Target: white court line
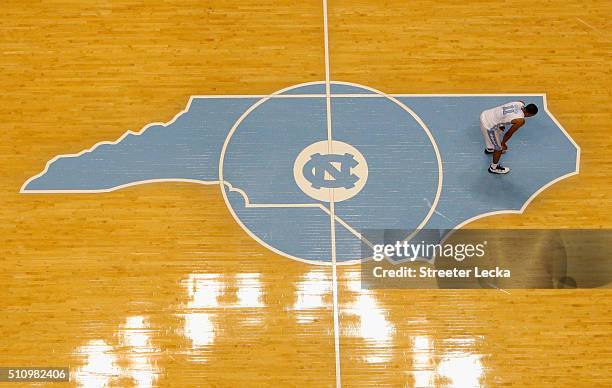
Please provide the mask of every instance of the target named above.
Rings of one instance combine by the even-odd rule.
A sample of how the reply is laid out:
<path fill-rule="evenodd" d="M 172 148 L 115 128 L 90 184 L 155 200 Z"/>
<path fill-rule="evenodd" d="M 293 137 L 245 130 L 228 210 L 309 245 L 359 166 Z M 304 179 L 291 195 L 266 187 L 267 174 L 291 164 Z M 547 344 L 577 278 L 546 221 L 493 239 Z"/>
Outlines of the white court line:
<path fill-rule="evenodd" d="M 302 204 L 294 203 L 269 203 L 255 204 L 251 203 L 249 198 L 246 192 L 239 188 L 235 188 L 229 181 L 224 181 L 223 184 L 228 187 L 230 192 L 236 192 L 240 194 L 243 198 L 245 204 L 245 208 L 307 208 L 305 207 L 321 208 L 325 211 L 326 210 L 323 205 L 316 203 L 300 203 Z"/>
<path fill-rule="evenodd" d="M 509 292 L 504 289 L 500 288 L 493 284 L 489 282 L 486 283 L 492 286 L 496 289 L 509 295 L 510 295 L 510 292 Z"/>
<path fill-rule="evenodd" d="M 438 210 L 434 210 L 434 213 L 440 216 L 449 221 L 453 222 L 451 219 L 439 211 Z M 431 210 L 432 207 L 433 209 L 433 204 L 425 197 L 426 198 L 423 198 L 425 202 Z"/>
<path fill-rule="evenodd" d="M 20 191 L 20 193 L 29 194 L 57 194 L 61 193 L 76 194 L 86 194 L 107 193 L 126 188 L 134 186 L 153 183 L 172 182 L 177 182 L 192 183 L 206 185 L 210 185 L 219 184 L 219 181 L 206 181 L 194 179 L 180 178 L 166 178 L 152 179 L 136 181 L 104 189 L 78 189 L 72 190 L 68 189 L 54 190 L 29 190 L 25 189 L 26 185 L 33 179 L 42 174 L 42 173 L 29 179 L 23 186 Z"/>
<path fill-rule="evenodd" d="M 54 194 L 64 193 L 73 194 L 79 193 L 84 194 L 108 193 L 130 187 L 147 184 L 177 182 L 207 185 L 218 185 L 220 181 L 206 181 L 194 179 L 178 178 L 163 178 L 159 179 L 153 179 L 136 181 L 121 185 L 105 189 L 60 190 L 22 190 L 22 193 L 29 194 L 41 194 L 45 193 Z M 228 181 L 222 182 L 228 187 L 229 191 L 237 192 L 242 196 L 245 204 L 245 208 L 319 208 L 327 214 L 331 216 L 331 212 L 326 207 L 319 203 L 286 203 L 269 203 L 253 204 L 244 190 L 235 187 Z M 343 226 L 358 239 L 362 240 L 372 248 L 373 243 L 363 237 L 360 233 L 344 220 L 336 215 L 334 215 L 336 221 Z"/>
<path fill-rule="evenodd" d="M 227 186 L 230 192 L 237 192 L 242 196 L 245 204 L 245 208 L 319 208 L 327 214 L 332 216 L 331 211 L 320 203 L 263 203 L 253 204 L 245 191 L 239 188 L 234 187 L 229 181 L 223 181 L 224 185 Z M 347 222 L 335 214 L 333 216 L 335 220 L 345 228 L 352 234 L 371 248 L 375 245 L 367 239 Z M 217 182 L 210 182 L 208 184 L 219 183 Z"/>
<path fill-rule="evenodd" d="M 165 123 L 159 122 L 155 122 L 147 124 L 139 131 L 135 131 L 129 130 L 123 133 L 119 138 L 114 141 L 102 141 L 97 143 L 91 147 L 83 150 L 78 153 L 57 155 L 47 162 L 43 171 L 29 178 L 20 188 L 20 193 L 86 193 L 107 192 L 115 190 L 122 186 L 126 187 L 131 184 L 119 186 L 103 190 L 88 190 L 84 191 L 80 190 L 26 190 L 27 185 L 34 180 L 44 175 L 55 161 L 65 158 L 78 158 L 84 154 L 94 152 L 100 145 L 115 145 L 119 143 L 129 135 L 139 136 L 146 132 L 150 127 L 157 126 L 167 127 L 173 123 L 183 114 L 189 111 L 193 98 L 192 96 L 188 102 L 186 107 L 178 113 L 169 121 Z M 177 180 L 162 179 L 157 181 L 175 181 Z M 147 183 L 150 181 L 141 181 Z"/>
<path fill-rule="evenodd" d="M 544 110 L 551 119 L 564 135 L 573 145 L 576 149 L 576 160 L 575 171 L 568 173 L 553 180 L 542 186 L 536 191 L 524 202 L 519 210 L 501 210 L 484 213 L 478 215 L 463 221 L 454 227 L 440 242 L 442 244 L 454 234 L 458 230 L 472 222 L 489 216 L 505 214 L 523 214 L 526 209 L 534 199 L 547 189 L 556 183 L 580 173 L 581 148 L 570 135 L 556 118 L 549 110 L 547 102 L 547 96 L 542 94 Z"/>
<path fill-rule="evenodd" d="M 335 217 L 334 190 L 330 188 L 329 204 L 330 208 L 331 243 L 332 269 L 333 318 L 334 322 L 335 367 L 336 377 L 336 387 L 341 387 L 341 382 L 339 328 L 338 284 L 337 274 L 336 251 L 336 243 L 335 228 L 336 224 Z M 328 9 L 327 0 L 322 0 L 324 25 L 324 45 L 325 67 L 326 112 L 328 140 L 328 153 L 333 153 L 332 121 L 331 100 L 330 69 L 329 42 L 328 17 Z"/>

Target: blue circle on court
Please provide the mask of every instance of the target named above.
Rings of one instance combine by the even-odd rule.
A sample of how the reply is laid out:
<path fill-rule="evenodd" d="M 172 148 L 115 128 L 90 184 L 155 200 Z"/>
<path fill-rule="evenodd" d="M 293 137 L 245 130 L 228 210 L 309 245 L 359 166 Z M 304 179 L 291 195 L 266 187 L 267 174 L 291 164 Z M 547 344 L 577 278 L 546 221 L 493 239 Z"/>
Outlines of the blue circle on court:
<path fill-rule="evenodd" d="M 396 100 L 366 87 L 333 81 L 330 86 L 331 128 L 329 128 L 325 82 L 294 86 L 258 101 L 245 112 L 230 131 L 222 149 L 219 174 L 224 197 L 235 220 L 255 239 L 275 252 L 294 259 L 321 264 L 331 262 L 333 249 L 338 263 L 352 262 L 361 258 L 360 233 L 365 230 L 388 229 L 413 229 L 423 227 L 431 216 L 441 190 L 441 160 L 434 141 L 424 123 L 407 107 Z M 315 198 L 297 185 L 295 173 L 303 167 L 296 168 L 296 160 L 311 145 L 329 140 L 330 131 L 333 141 L 347 143 L 349 151 L 337 153 L 314 152 L 303 168 L 304 176 L 317 189 L 334 186 L 343 189 L 359 183 L 359 179 L 367 179 L 358 192 L 339 202 L 334 202 L 333 231 L 330 201 Z M 352 173 L 361 167 L 349 149 L 356 149 L 367 163 L 367 178 Z"/>

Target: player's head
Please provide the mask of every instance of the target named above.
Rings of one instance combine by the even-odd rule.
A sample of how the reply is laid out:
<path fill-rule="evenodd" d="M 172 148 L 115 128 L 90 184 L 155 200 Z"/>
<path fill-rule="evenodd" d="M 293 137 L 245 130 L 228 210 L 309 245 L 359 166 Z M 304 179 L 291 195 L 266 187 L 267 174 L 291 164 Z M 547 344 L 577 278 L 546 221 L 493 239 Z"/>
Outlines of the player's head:
<path fill-rule="evenodd" d="M 526 117 L 530 117 L 535 116 L 538 112 L 538 108 L 535 104 L 531 103 L 531 104 L 526 105 L 523 109 L 525 116 Z"/>

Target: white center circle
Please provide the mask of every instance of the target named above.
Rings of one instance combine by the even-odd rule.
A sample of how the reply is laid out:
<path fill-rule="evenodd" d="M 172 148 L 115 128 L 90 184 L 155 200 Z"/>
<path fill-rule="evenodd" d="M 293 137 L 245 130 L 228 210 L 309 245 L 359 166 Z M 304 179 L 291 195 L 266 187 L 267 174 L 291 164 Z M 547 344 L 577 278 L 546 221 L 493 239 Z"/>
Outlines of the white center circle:
<path fill-rule="evenodd" d="M 320 141 L 310 145 L 300 152 L 294 163 L 293 171 L 295 182 L 304 193 L 315 200 L 327 202 L 340 202 L 351 198 L 358 194 L 366 184 L 368 176 L 368 165 L 363 155 L 354 147 L 346 143 L 338 141 Z"/>
<path fill-rule="evenodd" d="M 232 217 L 255 241 L 274 252 L 292 259 L 316 265 L 331 265 L 331 256 L 320 243 L 321 237 L 315 232 L 326 228 L 311 219 L 294 218 L 290 217 L 303 217 L 302 209 L 312 208 L 304 200 L 302 193 L 311 192 L 307 196 L 322 202 L 337 202 L 342 191 L 349 191 L 347 199 L 357 196 L 355 200 L 359 201 L 361 197 L 370 194 L 365 181 L 372 185 L 374 181 L 388 172 L 377 170 L 376 177 L 368 175 L 369 168 L 374 168 L 375 160 L 369 160 L 368 164 L 362 154 L 351 145 L 337 141 L 318 141 L 317 136 L 310 137 L 310 141 L 303 142 L 291 152 L 284 155 L 282 165 L 266 165 L 266 176 L 255 180 L 248 172 L 253 159 L 245 158 L 255 150 L 260 150 L 258 158 L 272 158 L 278 148 L 282 150 L 288 149 L 283 147 L 272 147 L 265 150 L 252 146 L 260 143 L 250 138 L 267 129 L 268 125 L 248 123 L 250 119 L 266 112 L 266 116 L 278 114 L 278 109 L 269 111 L 264 110 L 276 101 L 298 101 L 301 97 L 309 101 L 316 101 L 316 95 L 308 96 L 286 96 L 301 88 L 314 88 L 308 94 L 324 87 L 326 83 L 318 81 L 291 86 L 263 97 L 245 110 L 233 124 L 222 146 L 219 162 L 219 186 L 225 202 Z M 350 171 L 359 178 L 354 188 L 345 188 L 348 177 L 342 173 L 339 177 L 343 183 L 343 187 L 315 189 L 303 173 L 304 167 L 315 153 L 326 155 L 333 154 L 342 155 L 347 149 L 356 161 L 362 161 L 361 167 L 366 167 L 365 173 L 357 171 L 357 166 Z M 428 127 L 418 115 L 400 100 L 381 91 L 362 85 L 347 82 L 331 81 L 331 86 L 336 88 L 345 87 L 357 88 L 367 92 L 361 97 L 393 102 L 410 116 L 423 131 L 433 149 L 435 160 L 433 164 L 437 178 L 436 188 L 426 213 L 414 230 L 419 230 L 425 227 L 435 212 L 441 195 L 443 180 L 442 159 L 437 145 Z M 326 172 L 324 179 L 329 181 L 337 178 L 330 175 L 331 166 L 321 167 L 327 163 L 335 163 L 331 160 L 320 160 L 312 163 L 313 170 L 306 175 L 320 185 L 320 175 L 315 175 L 315 164 Z M 349 205 L 350 215 L 354 218 L 365 223 L 365 229 L 369 226 L 370 221 L 377 222 L 376 216 L 369 220 L 363 217 L 370 217 L 362 212 L 360 208 Z M 341 260 L 338 265 L 359 263 L 358 254 L 349 257 L 350 246 L 340 248 Z M 289 178 L 288 184 L 299 186 L 286 187 L 284 191 L 279 191 L 274 179 L 270 179 L 268 172 L 275 173 L 274 177 Z M 268 198 L 273 192 L 282 196 L 289 193 L 298 197 L 292 202 L 277 201 L 274 197 Z M 295 233 L 296 240 L 303 241 L 319 240 L 300 245 L 287 243 L 291 239 L 285 233 Z M 314 126 L 321 126 L 321 121 L 305 122 L 300 130 L 309 131 Z M 300 229 L 282 228 L 295 223 L 300 224 L 306 235 L 302 237 Z M 310 109 L 318 109 L 318 114 L 310 117 L 319 117 L 326 107 L 308 105 Z M 296 164 L 303 169 L 297 179 L 290 174 L 295 171 Z M 396 221 L 405 222 L 402 217 L 409 212 L 394 212 L 400 217 Z M 311 151 L 306 148 L 322 142 L 325 146 L 318 146 Z M 340 90 L 332 90 L 332 97 L 341 95 Z M 298 156 L 303 155 L 305 160 L 297 164 Z M 263 194 L 264 201 L 252 199 Z M 377 146 L 378 152 L 386 152 L 382 146 Z M 315 142 L 300 151 L 298 150 L 311 142 Z M 280 228 L 280 232 L 270 233 L 275 228 Z M 341 162 L 336 164 L 336 168 L 341 170 Z M 302 185 L 296 183 L 303 176 Z M 329 186 L 331 182 L 324 182 L 322 186 Z M 320 219 L 326 226 L 330 222 Z M 234 195 L 235 202 L 229 200 Z M 370 144 L 362 141 L 358 144 Z M 323 133 L 320 138 L 326 139 Z M 287 144 L 292 145 L 290 139 Z M 303 140 L 308 136 L 302 136 Z"/>

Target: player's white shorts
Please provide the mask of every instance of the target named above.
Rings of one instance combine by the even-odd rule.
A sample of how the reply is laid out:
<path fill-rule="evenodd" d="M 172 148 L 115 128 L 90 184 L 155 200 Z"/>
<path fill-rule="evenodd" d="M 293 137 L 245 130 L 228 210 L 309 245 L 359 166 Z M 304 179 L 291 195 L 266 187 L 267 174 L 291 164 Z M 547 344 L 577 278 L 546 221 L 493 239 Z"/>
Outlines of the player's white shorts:
<path fill-rule="evenodd" d="M 480 121 L 480 125 L 481 129 L 484 139 L 486 148 L 490 150 L 494 150 L 498 151 L 502 150 L 501 143 L 500 135 L 500 131 L 498 126 L 491 128 L 487 128 L 483 123 L 483 118 L 481 113 Z"/>

